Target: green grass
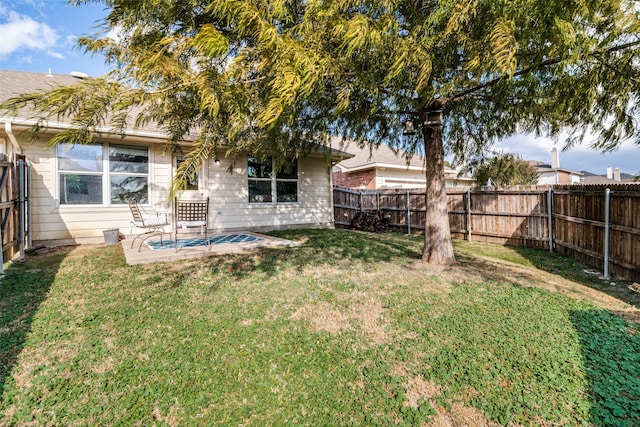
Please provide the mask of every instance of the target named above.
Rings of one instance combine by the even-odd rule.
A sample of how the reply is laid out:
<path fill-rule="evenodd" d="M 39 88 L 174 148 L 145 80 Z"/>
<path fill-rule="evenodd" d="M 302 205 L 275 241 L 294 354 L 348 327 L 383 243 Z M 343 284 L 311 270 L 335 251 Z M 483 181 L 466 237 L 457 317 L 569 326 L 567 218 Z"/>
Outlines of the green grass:
<path fill-rule="evenodd" d="M 392 234 L 374 235 L 344 231 L 302 231 L 273 233 L 303 242 L 303 246 L 164 264 L 127 266 L 119 246 L 61 251 L 9 265 L 0 286 L 0 425 L 413 425 L 424 423 L 470 425 L 489 420 L 497 424 L 546 425 L 638 425 L 640 420 L 640 328 L 619 315 L 633 311 L 629 304 L 586 286 L 591 282 L 571 260 L 544 252 L 454 242 L 459 265 L 433 269 L 420 263 L 421 237 Z M 537 266 L 562 265 L 562 272 L 545 272 Z"/>

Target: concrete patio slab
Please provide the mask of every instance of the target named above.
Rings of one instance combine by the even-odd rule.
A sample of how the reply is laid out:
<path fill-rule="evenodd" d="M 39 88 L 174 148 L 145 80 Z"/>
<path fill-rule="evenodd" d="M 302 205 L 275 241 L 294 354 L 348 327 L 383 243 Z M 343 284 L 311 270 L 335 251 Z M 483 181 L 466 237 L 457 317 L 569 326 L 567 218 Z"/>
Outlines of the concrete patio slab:
<path fill-rule="evenodd" d="M 210 256 L 244 252 L 266 247 L 295 247 L 300 246 L 300 243 L 267 235 L 246 231 L 237 231 L 235 232 L 212 234 L 211 237 L 238 234 L 244 234 L 261 238 L 257 241 L 249 242 L 214 244 L 209 246 L 201 246 L 185 248 L 173 249 L 152 250 L 145 242 L 140 247 L 140 240 L 135 241 L 132 249 L 131 244 L 135 236 L 129 236 L 124 240 L 121 241 L 127 264 L 144 264 L 158 262 L 169 262 L 179 260 L 198 258 Z M 149 239 L 152 240 L 159 240 L 159 236 Z M 165 234 L 163 239 L 167 240 L 169 236 Z M 193 237 L 200 237 L 197 234 Z M 180 240 L 184 237 L 180 235 Z"/>

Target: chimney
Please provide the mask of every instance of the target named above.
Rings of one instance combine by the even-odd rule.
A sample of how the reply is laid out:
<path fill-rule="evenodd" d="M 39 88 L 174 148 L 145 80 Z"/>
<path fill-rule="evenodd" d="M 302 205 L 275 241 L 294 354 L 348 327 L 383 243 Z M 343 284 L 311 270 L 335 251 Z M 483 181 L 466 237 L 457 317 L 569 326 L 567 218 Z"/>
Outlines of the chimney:
<path fill-rule="evenodd" d="M 621 177 L 620 170 L 619 168 L 615 168 L 614 171 L 614 180 L 619 182 L 621 181 Z"/>
<path fill-rule="evenodd" d="M 556 169 L 560 168 L 559 159 L 559 154 L 556 148 L 554 147 L 551 151 L 551 167 L 552 169 Z"/>
<path fill-rule="evenodd" d="M 609 179 L 613 179 L 613 173 L 612 168 L 611 166 L 607 166 L 607 178 Z"/>

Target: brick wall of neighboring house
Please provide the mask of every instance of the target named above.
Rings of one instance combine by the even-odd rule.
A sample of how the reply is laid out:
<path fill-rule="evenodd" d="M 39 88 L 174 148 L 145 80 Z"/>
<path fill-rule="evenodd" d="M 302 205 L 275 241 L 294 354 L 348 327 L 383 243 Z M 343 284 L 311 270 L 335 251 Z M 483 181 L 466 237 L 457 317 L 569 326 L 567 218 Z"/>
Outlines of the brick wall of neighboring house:
<path fill-rule="evenodd" d="M 376 174 L 374 169 L 368 169 L 370 170 L 359 171 L 350 173 L 344 172 L 333 172 L 333 184 L 335 185 L 358 189 L 360 188 L 371 189 L 376 189 Z"/>
<path fill-rule="evenodd" d="M 557 172 L 558 176 L 558 184 L 571 184 L 570 175 L 568 172 L 564 171 L 559 171 Z"/>

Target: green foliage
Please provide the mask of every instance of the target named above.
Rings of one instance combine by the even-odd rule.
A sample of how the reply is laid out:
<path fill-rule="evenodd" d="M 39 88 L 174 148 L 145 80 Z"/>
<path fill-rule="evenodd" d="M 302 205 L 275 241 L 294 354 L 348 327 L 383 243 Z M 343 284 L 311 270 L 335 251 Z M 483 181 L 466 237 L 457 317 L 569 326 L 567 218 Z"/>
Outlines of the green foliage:
<path fill-rule="evenodd" d="M 475 283 L 458 287 L 448 296 L 444 309 L 434 318 L 420 318 L 419 323 L 432 334 L 432 347 L 425 362 L 428 367 L 424 371 L 426 378 L 444 386 L 443 396 L 456 400 L 469 393 L 472 406 L 480 409 L 500 425 L 526 424 L 538 416 L 543 423 L 575 423 L 589 418 L 589 406 L 585 400 L 585 375 L 580 345 L 572 324 L 568 319 L 567 311 L 574 309 L 574 303 L 567 298 L 530 288 L 520 288 L 505 284 L 495 284 L 489 288 L 485 283 Z M 553 401 L 559 406 L 547 405 L 542 401 Z"/>
<path fill-rule="evenodd" d="M 498 154 L 482 163 L 477 168 L 474 175 L 478 185 L 487 185 L 490 179 L 493 186 L 500 187 L 506 187 L 520 185 L 533 185 L 537 184 L 539 175 L 535 166 L 524 160 L 519 155 L 508 153 Z"/>
<path fill-rule="evenodd" d="M 426 217 L 425 259 L 439 263 L 453 260 L 446 226 L 442 147 L 455 154 L 456 164 L 466 164 L 482 156 L 492 141 L 522 131 L 557 137 L 563 129 L 568 131 L 567 146 L 581 141 L 588 133 L 597 135 L 596 149 L 614 150 L 624 138 L 640 142 L 637 101 L 640 87 L 640 23 L 636 2 L 629 0 L 601 0 L 597 1 L 535 0 L 384 0 L 327 2 L 314 0 L 188 0 L 182 1 L 94 0 L 110 9 L 97 34 L 80 39 L 79 45 L 89 52 L 103 54 L 114 68 L 100 79 L 81 83 L 66 96 L 28 95 L 0 104 L 0 110 L 29 105 L 37 116 L 69 115 L 76 128 L 63 131 L 53 141 L 89 141 L 113 116 L 115 133 L 133 124 L 155 123 L 170 136 L 170 144 L 193 138 L 194 149 L 187 154 L 189 167 L 179 169 L 171 191 L 180 191 L 189 173 L 219 149 L 231 157 L 247 154 L 280 158 L 303 155 L 328 141 L 329 134 L 355 139 L 362 145 L 386 142 L 411 154 L 428 151 L 429 188 L 435 189 L 428 204 L 435 213 Z M 425 121 L 429 112 L 443 109 L 443 133 Z M 409 119 L 422 123 L 414 136 L 402 138 L 400 125 Z M 106 37 L 117 31 L 117 40 Z M 74 0 L 78 5 L 92 0 Z"/>
<path fill-rule="evenodd" d="M 0 302 L 0 394 L 2 391 L 6 380 L 10 374 L 10 368 L 16 361 L 21 351 L 32 322 L 41 302 L 45 300 L 50 286 L 53 281 L 59 262 L 59 257 L 47 257 L 39 261 L 37 268 L 28 268 L 19 264 L 10 265 L 8 274 L 9 280 L 5 277 L 0 284 L 1 295 Z"/>
<path fill-rule="evenodd" d="M 593 423 L 597 425 L 634 426 L 640 424 L 640 380 L 637 371 L 640 366 L 640 331 L 638 327 L 630 325 L 621 318 L 603 310 L 572 312 L 572 321 L 579 334 L 592 396 L 595 403 L 591 411 Z"/>
<path fill-rule="evenodd" d="M 139 123 L 155 122 L 176 141 L 190 133 L 197 134 L 195 160 L 223 146 L 229 155 L 249 150 L 258 154 L 283 155 L 287 150 L 302 154 L 329 133 L 404 146 L 411 152 L 421 149 L 421 128 L 415 137 L 401 140 L 401 124 L 408 118 L 417 119 L 435 104 L 445 109 L 445 144 L 461 160 L 478 155 L 491 141 L 523 130 L 555 136 L 565 127 L 572 133 L 568 143 L 579 141 L 587 131 L 599 134 L 598 148 L 614 149 L 622 138 L 639 138 L 636 106 L 639 85 L 638 54 L 640 22 L 635 2 L 626 0 L 576 1 L 569 8 L 564 0 L 507 2 L 494 0 L 333 2 L 265 0 L 257 1 L 169 1 L 92 0 L 107 6 L 109 13 L 95 35 L 79 39 L 80 46 L 91 53 L 102 53 L 115 68 L 100 80 L 83 82 L 64 94 L 27 96 L 3 105 L 4 109 L 27 104 L 40 114 L 69 115 L 81 131 L 65 131 L 60 139 L 89 140 L 111 111 L 116 119 L 115 131 Z M 75 0 L 77 6 L 91 0 Z M 116 30 L 118 38 L 106 38 Z"/>
<path fill-rule="evenodd" d="M 514 280 L 526 274 L 539 278 L 542 272 L 531 264 L 564 262 L 565 258 L 547 252 L 456 242 L 456 249 L 464 261 L 448 270 L 435 270 L 418 262 L 421 237 L 395 234 L 375 235 L 336 230 L 277 231 L 277 236 L 302 241 L 302 246 L 160 264 L 128 266 L 118 245 L 29 257 L 25 263 L 10 264 L 0 284 L 0 420 L 7 425 L 91 424 L 282 425 L 420 425 L 454 413 L 456 405 L 501 425 L 635 425 L 640 417 L 638 402 L 640 329 L 609 310 L 547 290 L 482 276 L 518 267 Z M 561 278 L 555 275 L 551 287 L 562 288 Z"/>

